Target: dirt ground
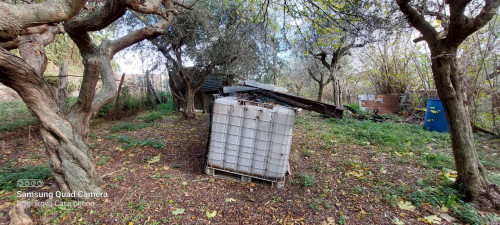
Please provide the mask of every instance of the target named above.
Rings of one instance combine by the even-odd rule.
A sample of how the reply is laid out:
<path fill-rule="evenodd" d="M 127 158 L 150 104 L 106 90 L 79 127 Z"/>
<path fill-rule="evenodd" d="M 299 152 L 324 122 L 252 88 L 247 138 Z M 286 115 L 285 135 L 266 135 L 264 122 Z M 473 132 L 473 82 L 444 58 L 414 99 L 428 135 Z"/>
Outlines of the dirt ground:
<path fill-rule="evenodd" d="M 292 175 L 288 176 L 284 188 L 277 189 L 265 184 L 247 184 L 216 176 L 208 176 L 203 173 L 206 153 L 209 120 L 207 115 L 200 115 L 196 121 L 186 122 L 177 114 L 170 114 L 152 126 L 137 130 L 112 133 L 109 127 L 125 121 L 106 122 L 96 121 L 92 124 L 89 145 L 93 150 L 98 171 L 106 183 L 103 187 L 108 197 L 93 201 L 94 206 L 79 206 L 75 208 L 62 208 L 32 207 L 34 221 L 38 224 L 58 223 L 63 224 L 267 224 L 330 224 L 334 221 L 338 224 L 391 224 L 395 217 L 407 224 L 425 224 L 421 218 L 440 213 L 440 209 L 427 204 L 412 211 L 401 209 L 397 206 L 389 204 L 377 189 L 382 183 L 395 189 L 415 186 L 418 179 L 432 173 L 440 173 L 435 170 L 425 170 L 412 160 L 402 163 L 394 156 L 378 152 L 375 146 L 337 145 L 334 150 L 319 151 L 325 148 L 310 129 L 306 129 L 303 124 L 297 124 L 295 128 L 290 160 Z M 19 166 L 43 164 L 45 159 L 43 143 L 36 128 L 30 127 L 16 131 L 0 134 L 0 146 L 1 152 L 0 167 L 13 163 Z M 156 139 L 166 144 L 163 148 L 137 147 L 125 150 L 119 139 L 125 135 L 134 140 Z M 0 224 L 7 223 L 7 213 L 14 202 L 8 197 L 14 193 L 1 193 L 0 201 Z M 52 181 L 49 179 L 43 189 L 32 188 L 24 191 L 46 191 Z M 316 174 L 310 179 L 311 185 L 304 185 L 304 174 Z M 306 149 L 312 149 L 311 154 L 303 155 Z M 443 220 L 440 224 L 452 224 Z"/>

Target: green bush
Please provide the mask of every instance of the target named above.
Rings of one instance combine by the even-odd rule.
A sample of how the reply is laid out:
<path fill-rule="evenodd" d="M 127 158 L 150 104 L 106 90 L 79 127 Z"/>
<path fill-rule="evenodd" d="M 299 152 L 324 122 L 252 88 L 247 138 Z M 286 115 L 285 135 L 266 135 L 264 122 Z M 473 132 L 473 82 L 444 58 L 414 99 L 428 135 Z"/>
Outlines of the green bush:
<path fill-rule="evenodd" d="M 109 111 L 113 109 L 115 104 L 114 102 L 111 102 L 107 104 L 98 110 L 97 115 L 97 117 L 105 117 L 107 116 Z"/>
<path fill-rule="evenodd" d="M 163 114 L 167 114 L 173 112 L 175 108 L 173 101 L 170 101 L 170 102 L 162 104 L 157 105 L 158 112 L 159 111 L 163 113 Z"/>
<path fill-rule="evenodd" d="M 0 169 L 0 190 L 11 191 L 17 187 L 17 181 L 21 179 L 40 179 L 44 180 L 51 177 L 51 173 L 49 169 L 45 166 L 39 166 L 35 167 L 15 168 L 4 168 L 6 167 Z"/>
<path fill-rule="evenodd" d="M 153 111 L 146 113 L 144 117 L 143 118 L 144 122 L 151 123 L 149 122 L 154 122 L 162 119 L 164 114 L 162 112 L 156 111 Z"/>
<path fill-rule="evenodd" d="M 120 102 L 120 106 L 121 110 L 129 112 L 134 112 L 139 111 L 142 106 L 142 101 L 140 97 L 136 97 L 132 96 L 130 92 L 130 88 L 126 86 L 123 86 L 121 91 Z"/>
<path fill-rule="evenodd" d="M 173 98 L 173 96 L 170 92 L 166 93 L 168 92 L 159 92 L 159 97 L 162 101 L 163 102 L 172 102 Z"/>

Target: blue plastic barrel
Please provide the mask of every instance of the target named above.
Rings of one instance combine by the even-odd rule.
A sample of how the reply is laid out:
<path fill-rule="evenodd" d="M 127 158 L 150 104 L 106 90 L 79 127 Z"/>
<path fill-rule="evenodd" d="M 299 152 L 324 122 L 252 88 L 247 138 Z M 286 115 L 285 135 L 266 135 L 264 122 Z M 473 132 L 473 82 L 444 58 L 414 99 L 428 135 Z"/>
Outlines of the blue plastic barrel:
<path fill-rule="evenodd" d="M 440 99 L 428 99 L 424 123 L 424 129 L 431 131 L 444 132 L 449 132 L 449 130 L 447 120 L 445 113 L 444 108 Z"/>

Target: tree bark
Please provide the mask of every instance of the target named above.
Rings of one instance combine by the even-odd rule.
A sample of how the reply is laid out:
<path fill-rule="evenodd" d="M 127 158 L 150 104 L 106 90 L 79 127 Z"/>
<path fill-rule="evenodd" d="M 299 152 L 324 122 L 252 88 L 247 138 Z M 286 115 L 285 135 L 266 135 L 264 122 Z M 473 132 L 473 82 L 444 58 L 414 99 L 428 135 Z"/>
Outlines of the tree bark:
<path fill-rule="evenodd" d="M 334 105 L 339 106 L 341 106 L 342 103 L 341 98 L 341 87 L 338 76 L 337 77 L 336 71 L 332 70 L 331 73 L 331 77 L 333 88 L 333 97 Z"/>
<path fill-rule="evenodd" d="M 486 25 L 497 13 L 500 4 L 500 0 L 487 0 L 479 13 L 473 18 L 466 16 L 465 10 L 471 1 L 448 1 L 444 2 L 449 6 L 449 21 L 444 29 L 448 31 L 445 37 L 441 36 L 434 27 L 418 9 L 410 5 L 410 0 L 396 0 L 401 12 L 405 14 L 410 24 L 419 31 L 431 50 L 432 68 L 434 78 L 439 97 L 443 103 L 450 131 L 453 153 L 458 175 L 456 183 L 459 190 L 465 194 L 468 200 L 477 201 L 479 207 L 500 209 L 500 188 L 488 181 L 485 175 L 485 170 L 479 161 L 475 147 L 468 111 L 464 102 L 456 57 L 458 46 L 470 35 Z"/>
<path fill-rule="evenodd" d="M 317 101 L 322 102 L 322 98 L 325 84 L 322 82 L 318 82 L 319 86 L 318 92 Z"/>
<path fill-rule="evenodd" d="M 196 91 L 197 90 L 193 90 L 190 86 L 186 85 L 185 91 L 186 90 L 183 114 L 186 120 L 191 120 L 196 118 L 196 114 L 194 102 Z"/>
<path fill-rule="evenodd" d="M 436 46 L 431 53 L 432 59 L 432 69 L 437 88 L 438 94 L 443 104 L 449 127 L 454 158 L 458 176 L 456 183 L 457 187 L 462 190 L 468 200 L 477 200 L 481 199 L 481 193 L 490 189 L 490 184 L 486 177 L 484 168 L 479 161 L 475 147 L 473 133 L 467 109 L 464 103 L 464 98 L 461 89 L 459 75 L 457 69 L 456 48 L 447 48 L 443 46 Z M 499 202 L 495 202 L 497 208 Z"/>
<path fill-rule="evenodd" d="M 40 123 L 42 136 L 44 140 L 46 148 L 46 154 L 49 159 L 49 166 L 54 176 L 57 187 L 64 192 L 80 191 L 98 193 L 102 191 L 100 187 L 101 180 L 94 168 L 92 155 L 81 136 L 70 121 L 64 115 L 57 105 L 55 94 L 51 87 L 40 77 L 37 74 L 35 70 L 22 59 L 5 50 L 0 48 L 0 81 L 7 86 L 13 88 L 21 97 L 26 104 L 34 113 Z M 85 198 L 79 198 L 85 200 Z"/>

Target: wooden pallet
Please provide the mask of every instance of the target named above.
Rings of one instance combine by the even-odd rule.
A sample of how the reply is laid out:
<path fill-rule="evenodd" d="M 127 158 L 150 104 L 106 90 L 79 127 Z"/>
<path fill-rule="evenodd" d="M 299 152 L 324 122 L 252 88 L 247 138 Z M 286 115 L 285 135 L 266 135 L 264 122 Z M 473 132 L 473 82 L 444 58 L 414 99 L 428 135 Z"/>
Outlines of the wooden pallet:
<path fill-rule="evenodd" d="M 260 177 L 243 174 L 217 168 L 207 166 L 205 169 L 205 174 L 213 176 L 217 176 L 228 179 L 240 181 L 244 183 L 252 183 L 269 186 L 274 187 L 280 189 L 284 187 L 285 182 L 284 178 L 283 180 L 272 180 Z"/>

